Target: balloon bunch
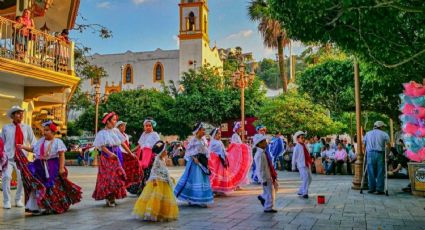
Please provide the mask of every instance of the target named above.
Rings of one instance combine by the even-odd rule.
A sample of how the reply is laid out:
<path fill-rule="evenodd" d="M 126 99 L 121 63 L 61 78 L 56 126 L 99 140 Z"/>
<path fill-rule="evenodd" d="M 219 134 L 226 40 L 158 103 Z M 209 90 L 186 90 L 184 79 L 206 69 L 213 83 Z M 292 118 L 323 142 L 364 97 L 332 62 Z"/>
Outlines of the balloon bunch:
<path fill-rule="evenodd" d="M 401 104 L 400 109 L 403 114 L 399 117 L 402 123 L 403 137 L 406 148 L 406 155 L 409 159 L 413 161 L 420 162 L 425 161 L 425 86 L 412 81 L 404 84 L 404 93 L 400 95 L 401 100 Z"/>

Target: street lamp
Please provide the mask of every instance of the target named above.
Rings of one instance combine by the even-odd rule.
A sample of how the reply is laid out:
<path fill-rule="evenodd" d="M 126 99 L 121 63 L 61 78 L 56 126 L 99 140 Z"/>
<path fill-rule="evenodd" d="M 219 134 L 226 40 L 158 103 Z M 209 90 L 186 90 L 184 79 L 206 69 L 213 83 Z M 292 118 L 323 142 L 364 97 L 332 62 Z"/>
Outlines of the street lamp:
<path fill-rule="evenodd" d="M 242 62 L 238 67 L 238 68 L 233 74 L 232 79 L 233 85 L 235 88 L 239 88 L 241 91 L 241 122 L 242 136 L 241 136 L 243 143 L 245 140 L 245 92 L 245 88 L 251 86 L 254 80 L 255 74 L 252 70 L 250 73 L 245 73 L 245 66 Z"/>
<path fill-rule="evenodd" d="M 95 104 L 95 134 L 97 134 L 98 130 L 98 120 L 99 114 L 98 109 L 99 111 L 99 105 L 101 102 L 104 103 L 108 100 L 109 94 L 108 92 L 105 92 L 104 96 L 101 96 L 100 88 L 100 84 L 99 82 L 95 84 L 95 90 L 94 94 L 88 94 L 86 95 L 89 100 L 93 100 Z"/>

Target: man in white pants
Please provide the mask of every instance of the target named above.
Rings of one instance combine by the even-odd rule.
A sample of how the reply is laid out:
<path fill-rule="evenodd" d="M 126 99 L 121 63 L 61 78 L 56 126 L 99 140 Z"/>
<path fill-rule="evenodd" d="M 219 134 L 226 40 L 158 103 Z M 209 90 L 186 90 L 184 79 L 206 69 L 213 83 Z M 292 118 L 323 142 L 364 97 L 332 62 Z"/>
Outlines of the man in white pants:
<path fill-rule="evenodd" d="M 305 145 L 305 135 L 307 134 L 301 131 L 297 131 L 293 137 L 296 144 L 293 152 L 292 161 L 292 171 L 294 171 L 298 168 L 302 182 L 297 195 L 304 197 L 302 198 L 308 199 L 308 190 L 312 180 L 312 176 L 311 171 L 312 160 L 307 148 Z"/>
<path fill-rule="evenodd" d="M 255 174 L 258 178 L 259 182 L 263 185 L 263 194 L 257 197 L 261 203 L 264 208 L 264 213 L 274 213 L 278 212 L 274 209 L 275 197 L 275 193 L 278 187 L 277 180 L 277 176 L 270 158 L 265 151 L 267 145 L 266 136 L 261 134 L 256 134 L 253 139 L 253 142 L 255 154 L 254 159 L 256 165 Z"/>
<path fill-rule="evenodd" d="M 18 170 L 16 165 L 15 158 L 15 148 L 17 144 L 22 144 L 26 145 L 31 146 L 36 143 L 36 139 L 32 130 L 28 125 L 21 124 L 24 114 L 24 110 L 18 106 L 14 106 L 7 112 L 7 116 L 13 120 L 12 124 L 5 125 L 2 130 L 1 137 L 4 142 L 4 151 L 8 159 L 8 163 L 7 168 L 2 175 L 3 203 L 4 201 L 3 208 L 7 209 L 11 209 L 11 202 L 10 187 L 12 176 L 13 169 L 17 170 L 16 171 L 18 184 L 17 189 L 15 200 L 15 207 L 24 207 L 22 200 L 23 191 L 23 187 L 21 175 L 20 170 Z M 16 143 L 20 141 L 14 137 L 19 137 L 19 139 L 22 139 L 23 143 Z"/>

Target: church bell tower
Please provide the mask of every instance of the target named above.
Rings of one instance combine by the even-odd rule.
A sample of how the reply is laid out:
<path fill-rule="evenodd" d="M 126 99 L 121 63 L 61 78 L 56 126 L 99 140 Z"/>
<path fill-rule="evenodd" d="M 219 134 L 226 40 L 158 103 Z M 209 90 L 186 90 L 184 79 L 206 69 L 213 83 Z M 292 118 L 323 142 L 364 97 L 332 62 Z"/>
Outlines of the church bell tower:
<path fill-rule="evenodd" d="M 179 5 L 180 25 L 179 33 L 180 51 L 180 57 L 179 61 L 180 73 L 186 72 L 191 69 L 196 69 L 207 64 L 207 56 L 210 51 L 208 31 L 208 11 L 207 0 L 182 0 Z"/>

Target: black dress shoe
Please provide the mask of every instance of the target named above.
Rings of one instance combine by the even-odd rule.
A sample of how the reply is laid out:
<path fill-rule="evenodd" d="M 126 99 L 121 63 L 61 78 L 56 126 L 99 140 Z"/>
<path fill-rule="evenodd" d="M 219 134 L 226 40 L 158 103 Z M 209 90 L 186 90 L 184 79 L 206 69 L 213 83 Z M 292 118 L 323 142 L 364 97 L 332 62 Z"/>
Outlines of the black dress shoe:
<path fill-rule="evenodd" d="M 308 199 L 309 197 L 307 194 L 302 196 L 304 199 Z"/>
<path fill-rule="evenodd" d="M 265 202 L 265 199 L 260 196 L 257 197 L 259 201 L 260 201 L 262 206 L 264 206 Z"/>
<path fill-rule="evenodd" d="M 379 191 L 375 194 L 380 195 L 384 195 L 386 193 L 382 191 Z"/>
<path fill-rule="evenodd" d="M 279 211 L 272 209 L 270 210 L 264 210 L 265 213 L 276 213 Z"/>
<path fill-rule="evenodd" d="M 371 194 L 376 192 L 376 190 L 370 190 L 367 192 Z"/>

